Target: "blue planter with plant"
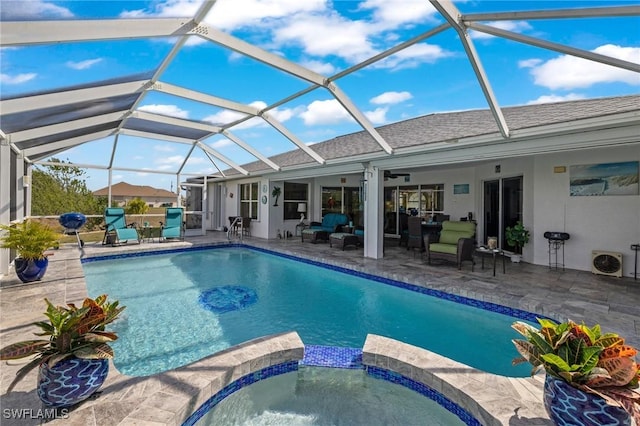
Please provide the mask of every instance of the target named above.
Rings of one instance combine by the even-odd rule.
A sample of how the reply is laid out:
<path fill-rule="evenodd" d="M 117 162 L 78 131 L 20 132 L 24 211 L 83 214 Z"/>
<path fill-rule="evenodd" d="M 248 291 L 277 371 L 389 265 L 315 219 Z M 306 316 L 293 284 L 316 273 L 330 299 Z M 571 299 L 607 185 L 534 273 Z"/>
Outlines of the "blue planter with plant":
<path fill-rule="evenodd" d="M 0 350 L 0 360 L 11 360 L 36 355 L 33 359 L 18 371 L 15 378 L 6 391 L 11 391 L 17 382 L 23 378 L 34 368 L 39 367 L 37 394 L 44 404 L 55 407 L 69 407 L 89 397 L 101 387 L 108 374 L 109 360 L 114 354 L 108 343 L 118 339 L 113 332 L 105 330 L 105 326 L 114 321 L 126 307 L 119 307 L 119 301 L 108 302 L 106 294 L 93 299 L 87 297 L 80 308 L 70 302 L 66 307 L 53 305 L 46 298 L 47 308 L 45 315 L 48 320 L 33 323 L 42 330 L 37 336 L 46 336 L 48 339 L 35 339 L 10 344 Z"/>

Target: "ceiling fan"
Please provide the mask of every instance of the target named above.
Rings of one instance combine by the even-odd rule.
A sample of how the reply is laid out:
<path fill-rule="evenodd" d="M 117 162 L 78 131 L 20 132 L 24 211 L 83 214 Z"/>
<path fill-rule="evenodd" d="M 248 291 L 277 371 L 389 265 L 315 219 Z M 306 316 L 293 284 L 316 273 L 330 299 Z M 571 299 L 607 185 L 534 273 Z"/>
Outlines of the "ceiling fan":
<path fill-rule="evenodd" d="M 394 173 L 389 170 L 384 170 L 384 179 L 386 180 L 391 179 L 395 179 L 402 176 L 410 176 L 410 173 Z"/>

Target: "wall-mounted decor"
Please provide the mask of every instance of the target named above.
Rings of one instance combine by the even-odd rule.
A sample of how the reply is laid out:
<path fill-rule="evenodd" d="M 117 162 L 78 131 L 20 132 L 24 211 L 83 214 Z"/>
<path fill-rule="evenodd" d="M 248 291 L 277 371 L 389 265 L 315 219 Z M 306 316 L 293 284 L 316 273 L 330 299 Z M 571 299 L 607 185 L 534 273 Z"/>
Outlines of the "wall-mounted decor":
<path fill-rule="evenodd" d="M 261 200 L 262 202 L 262 204 L 267 204 L 268 200 L 267 196 L 265 195 L 263 195 Z"/>
<path fill-rule="evenodd" d="M 265 193 L 269 192 L 268 191 L 268 185 L 266 184 L 264 184 L 262 188 L 262 192 Z"/>
<path fill-rule="evenodd" d="M 570 196 L 591 196 L 614 195 L 639 195 L 639 161 L 632 161 L 630 162 L 606 163 L 583 165 L 574 165 L 570 166 Z"/>
<path fill-rule="evenodd" d="M 453 187 L 453 193 L 456 194 L 469 194 L 470 190 L 469 189 L 469 184 L 454 184 Z"/>
<path fill-rule="evenodd" d="M 272 192 L 272 197 L 276 198 L 273 206 L 278 206 L 278 199 L 281 193 L 281 188 L 277 186 L 274 186 Z"/>

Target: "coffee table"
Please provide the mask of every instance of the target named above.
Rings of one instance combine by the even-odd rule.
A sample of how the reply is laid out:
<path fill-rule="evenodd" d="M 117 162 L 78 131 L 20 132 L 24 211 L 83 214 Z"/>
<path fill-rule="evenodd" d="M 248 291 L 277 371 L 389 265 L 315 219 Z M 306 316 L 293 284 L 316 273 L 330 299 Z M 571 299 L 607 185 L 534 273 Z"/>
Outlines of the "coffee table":
<path fill-rule="evenodd" d="M 501 257 L 502 259 L 503 270 L 503 274 L 506 273 L 506 257 L 504 251 L 500 249 L 491 249 L 483 247 L 477 247 L 475 250 L 475 254 L 479 256 L 482 260 L 481 266 L 484 271 L 484 261 L 485 257 L 493 256 L 493 277 L 496 273 L 496 261 L 497 257 Z M 472 273 L 474 268 L 474 265 L 472 265 Z"/>

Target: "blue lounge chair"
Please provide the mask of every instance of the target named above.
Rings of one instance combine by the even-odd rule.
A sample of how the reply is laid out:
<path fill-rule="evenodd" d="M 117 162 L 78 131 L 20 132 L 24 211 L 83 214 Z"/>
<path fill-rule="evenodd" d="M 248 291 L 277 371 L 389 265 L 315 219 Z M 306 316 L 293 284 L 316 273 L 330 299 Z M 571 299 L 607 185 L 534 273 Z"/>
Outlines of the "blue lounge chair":
<path fill-rule="evenodd" d="M 103 245 L 110 244 L 113 246 L 126 243 L 130 241 L 134 241 L 140 244 L 140 239 L 136 229 L 127 225 L 125 218 L 125 213 L 123 208 L 106 208 L 104 214 L 104 218 L 106 225 L 105 234 L 103 238 Z"/>
<path fill-rule="evenodd" d="M 177 239 L 184 240 L 184 231 L 183 208 L 177 207 L 167 207 L 165 213 L 165 221 L 161 223 L 162 227 L 161 234 L 161 241 L 165 241 L 167 239 Z"/>

